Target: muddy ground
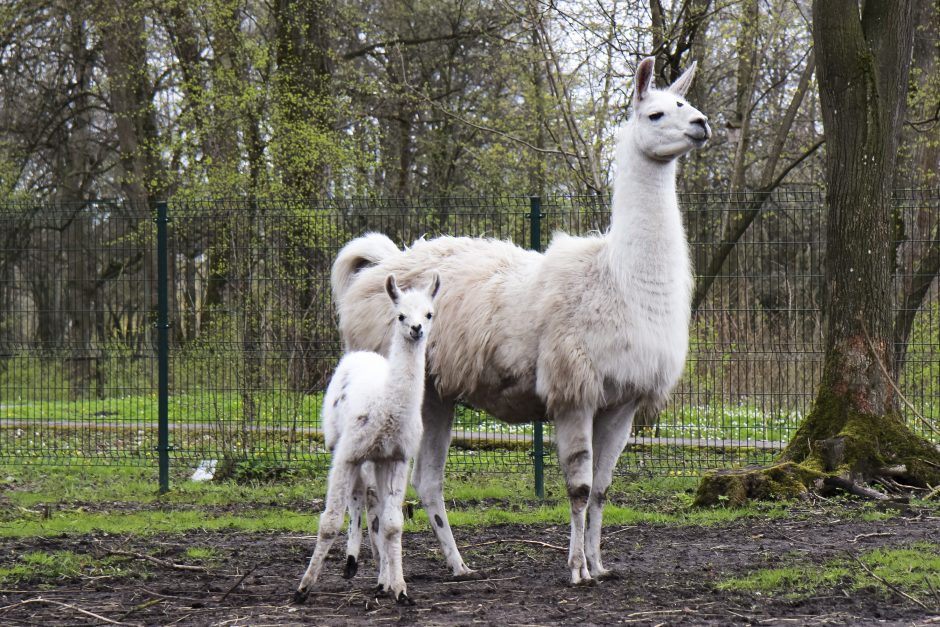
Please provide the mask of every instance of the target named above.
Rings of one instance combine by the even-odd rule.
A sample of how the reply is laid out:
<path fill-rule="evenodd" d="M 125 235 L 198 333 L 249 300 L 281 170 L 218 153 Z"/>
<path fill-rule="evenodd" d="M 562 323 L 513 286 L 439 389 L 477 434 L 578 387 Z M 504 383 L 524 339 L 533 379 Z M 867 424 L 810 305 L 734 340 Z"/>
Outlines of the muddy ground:
<path fill-rule="evenodd" d="M 367 546 L 357 578 L 342 580 L 343 537 L 335 544 L 318 589 L 303 606 L 291 605 L 291 595 L 305 567 L 313 544 L 313 537 L 282 533 L 203 532 L 142 538 L 109 535 L 52 537 L 0 541 L 0 565 L 28 551 L 91 553 L 124 567 L 127 573 L 93 574 L 63 581 L 39 581 L 17 590 L 0 590 L 0 625 L 286 625 L 290 624 L 367 625 L 397 623 L 424 625 L 545 625 L 826 624 L 881 625 L 939 624 L 940 598 L 921 598 L 927 609 L 891 589 L 824 589 L 799 599 L 717 590 L 716 582 L 763 568 L 797 564 L 810 569 L 880 547 L 899 547 L 923 540 L 940 542 L 940 516 L 937 511 L 903 507 L 884 520 L 867 521 L 851 508 L 798 504 L 782 519 L 752 518 L 706 527 L 643 524 L 605 527 L 605 560 L 622 576 L 587 587 L 569 587 L 565 565 L 568 527 L 507 525 L 480 529 L 457 528 L 458 542 L 471 565 L 482 570 L 478 580 L 454 581 L 448 575 L 431 532 L 405 534 L 405 574 L 415 605 L 408 608 L 372 594 L 375 571 Z M 211 557 L 200 565 L 185 554 L 192 547 L 208 549 Z"/>

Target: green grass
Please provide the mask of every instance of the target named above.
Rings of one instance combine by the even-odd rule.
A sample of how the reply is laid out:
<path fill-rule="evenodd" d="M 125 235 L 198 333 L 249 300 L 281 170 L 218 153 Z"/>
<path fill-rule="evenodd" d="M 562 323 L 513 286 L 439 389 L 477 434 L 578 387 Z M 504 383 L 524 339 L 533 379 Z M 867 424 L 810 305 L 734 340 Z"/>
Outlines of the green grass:
<path fill-rule="evenodd" d="M 33 551 L 15 557 L 9 565 L 0 565 L 0 584 L 7 586 L 17 586 L 34 585 L 38 582 L 40 587 L 54 588 L 57 580 L 71 579 L 81 576 L 123 576 L 131 572 L 123 560 L 115 556 L 99 558 L 89 554 L 80 554 L 69 551 L 57 551 L 53 552 Z"/>
<path fill-rule="evenodd" d="M 0 406 L 0 418 L 15 420 L 113 423 L 118 424 L 151 423 L 157 414 L 157 395 L 151 392 L 114 395 L 103 398 L 84 398 L 73 400 L 58 398 L 25 398 L 5 399 Z M 244 415 L 244 398 L 236 392 L 224 391 L 205 391 L 174 394 L 169 397 L 168 414 L 169 421 L 175 424 L 218 425 L 231 429 Z M 257 424 L 289 426 L 295 424 L 305 427 L 319 427 L 319 415 L 322 393 L 305 395 L 286 392 L 271 391 L 253 394 Z"/>
<path fill-rule="evenodd" d="M 616 525 L 654 524 L 691 526 L 705 526 L 719 524 L 750 517 L 782 517 L 786 515 L 783 508 L 760 509 L 756 508 L 720 509 L 701 509 L 671 512 L 651 511 L 609 504 L 604 509 L 604 525 Z M 567 503 L 560 503 L 523 511 L 486 508 L 449 511 L 449 519 L 452 526 L 461 527 L 486 526 L 502 524 L 548 524 L 567 525 L 570 520 L 569 509 Z M 419 527 L 431 528 L 423 512 L 416 512 L 415 520 Z"/>
<path fill-rule="evenodd" d="M 97 533 L 144 535 L 182 533 L 195 530 L 209 531 L 232 530 L 251 532 L 279 531 L 297 533 L 315 533 L 318 523 L 318 512 L 312 506 L 307 512 L 299 512 L 281 508 L 270 508 L 232 513 L 209 513 L 203 510 L 146 511 L 140 512 L 89 512 L 78 509 L 64 509 L 53 512 L 48 519 L 37 514 L 0 523 L 0 537 L 31 537 L 64 534 L 79 535 Z M 719 509 L 690 511 L 686 513 L 666 513 L 609 505 L 603 513 L 606 525 L 654 524 L 711 525 L 754 516 L 783 516 L 782 510 Z M 569 520 L 568 505 L 560 503 L 525 510 L 490 507 L 477 507 L 450 510 L 449 519 L 453 527 L 477 527 L 504 524 L 567 524 Z M 418 509 L 405 528 L 412 531 L 431 529 L 430 522 L 423 510 Z"/>
<path fill-rule="evenodd" d="M 786 411 L 770 415 L 757 407 L 746 404 L 729 405 L 723 403 L 713 406 L 680 407 L 662 412 L 658 436 L 720 439 L 786 441 L 802 417 L 798 414 Z M 21 397 L 5 399 L 0 404 L 0 418 L 24 421 L 94 422 L 102 424 L 149 424 L 157 414 L 157 396 L 154 392 L 138 393 L 132 391 L 107 397 L 82 399 Z M 187 424 L 231 430 L 237 427 L 245 413 L 244 398 L 238 393 L 228 391 L 199 390 L 170 395 L 168 417 L 171 424 Z M 255 423 L 266 426 L 319 428 L 322 394 L 302 394 L 274 391 L 253 394 L 256 412 Z M 532 424 L 507 424 L 475 409 L 459 405 L 455 416 L 454 429 L 496 434 L 532 434 Z M 552 424 L 545 424 L 545 432 L 551 435 Z"/>
<path fill-rule="evenodd" d="M 220 556 L 217 550 L 209 548 L 191 547 L 186 550 L 185 554 L 189 559 L 193 560 L 206 561 L 216 559 Z"/>
<path fill-rule="evenodd" d="M 173 489 L 166 495 L 158 495 L 152 471 L 146 469 L 98 467 L 79 468 L 0 466 L 0 481 L 6 476 L 5 497 L 10 505 L 0 517 L 0 537 L 30 537 L 57 534 L 82 534 L 99 533 L 147 535 L 203 530 L 280 531 L 313 534 L 317 527 L 320 505 L 313 505 L 326 494 L 323 477 L 285 483 L 259 483 L 248 485 L 226 482 L 196 483 L 174 476 Z M 548 478 L 545 501 L 536 500 L 528 474 L 449 477 L 445 490 L 452 526 L 473 527 L 501 524 L 568 524 L 569 514 L 563 486 L 557 476 Z M 639 481 L 618 477 L 608 493 L 613 502 L 605 508 L 605 523 L 611 525 L 641 524 L 711 525 L 749 516 L 783 516 L 784 509 L 777 505 L 735 509 L 690 509 L 690 494 L 695 484 L 691 478 L 667 478 Z M 416 507 L 414 519 L 408 522 L 409 530 L 430 529 L 425 511 Z M 417 503 L 413 489 L 409 486 L 407 498 Z"/>
<path fill-rule="evenodd" d="M 730 403 L 721 398 L 714 404 L 697 406 L 671 406 L 661 413 L 658 430 L 640 434 L 668 438 L 676 437 L 715 440 L 788 442 L 803 417 L 799 411 L 781 407 L 772 411 L 746 402 Z M 157 412 L 157 397 L 154 392 L 116 394 L 102 399 L 86 398 L 76 400 L 24 397 L 4 398 L 0 403 L 0 419 L 37 424 L 52 422 L 57 424 L 92 423 L 103 427 L 140 429 L 140 444 L 146 444 Z M 232 391 L 198 390 L 170 395 L 167 415 L 171 424 L 186 425 L 198 432 L 238 435 L 246 411 L 243 396 Z M 322 393 L 300 394 L 274 390 L 253 394 L 255 425 L 286 430 L 295 428 L 319 429 Z M 458 405 L 453 428 L 496 437 L 507 434 L 532 434 L 532 424 L 507 424 L 473 408 Z M 931 403 L 921 409 L 936 421 L 938 410 Z M 549 438 L 553 432 L 551 423 L 544 423 L 544 431 Z M 37 442 L 26 441 L 24 449 L 37 446 Z"/>
<path fill-rule="evenodd" d="M 933 589 L 940 589 L 940 545 L 928 542 L 920 542 L 907 547 L 883 548 L 864 553 L 855 560 L 846 558 L 831 561 L 820 567 L 808 567 L 804 564 L 759 570 L 744 577 L 726 579 L 716 586 L 721 590 L 733 590 L 798 598 L 827 589 L 842 589 L 857 590 L 867 588 L 875 588 L 887 593 L 890 585 L 912 595 L 931 595 Z"/>
<path fill-rule="evenodd" d="M 261 483 L 246 485 L 233 482 L 194 482 L 187 480 L 187 474 L 177 472 L 171 479 L 172 490 L 163 496 L 158 494 L 156 473 L 150 469 L 134 467 L 110 466 L 67 467 L 57 466 L 0 466 L 0 481 L 9 476 L 13 481 L 5 496 L 14 504 L 27 509 L 40 504 L 77 502 L 108 503 L 124 502 L 139 504 L 159 503 L 169 505 L 224 506 L 233 504 L 260 505 L 314 498 L 325 490 L 325 479 L 309 479 L 286 483 Z"/>
<path fill-rule="evenodd" d="M 66 510 L 53 513 L 50 518 L 38 520 L 18 520 L 12 523 L 0 523 L 0 537 L 15 537 L 19 538 L 63 534 L 82 535 L 96 533 L 147 535 L 181 533 L 196 530 L 208 531 L 233 530 L 252 532 L 278 531 L 304 533 L 317 530 L 317 517 L 312 513 L 300 513 L 282 509 L 264 509 L 234 514 L 208 514 L 203 511 L 179 511 L 113 512 L 92 513 L 75 510 Z"/>
<path fill-rule="evenodd" d="M 798 597 L 804 594 L 814 592 L 822 588 L 831 588 L 840 585 L 846 580 L 850 578 L 850 571 L 846 568 L 839 566 L 832 566 L 822 569 L 808 568 L 804 566 L 791 566 L 760 570 L 745 577 L 728 579 L 716 585 L 719 590 L 733 590 Z"/>

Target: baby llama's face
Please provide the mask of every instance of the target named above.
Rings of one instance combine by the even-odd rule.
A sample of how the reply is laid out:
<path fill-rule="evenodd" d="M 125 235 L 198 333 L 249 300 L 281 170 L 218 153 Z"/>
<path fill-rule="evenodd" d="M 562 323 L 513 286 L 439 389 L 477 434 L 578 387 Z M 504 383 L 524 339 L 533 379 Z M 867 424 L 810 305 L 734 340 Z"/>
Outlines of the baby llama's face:
<path fill-rule="evenodd" d="M 408 340 L 416 342 L 423 340 L 431 330 L 434 316 L 434 308 L 431 299 L 422 291 L 411 290 L 403 292 L 394 307 L 397 330 Z"/>

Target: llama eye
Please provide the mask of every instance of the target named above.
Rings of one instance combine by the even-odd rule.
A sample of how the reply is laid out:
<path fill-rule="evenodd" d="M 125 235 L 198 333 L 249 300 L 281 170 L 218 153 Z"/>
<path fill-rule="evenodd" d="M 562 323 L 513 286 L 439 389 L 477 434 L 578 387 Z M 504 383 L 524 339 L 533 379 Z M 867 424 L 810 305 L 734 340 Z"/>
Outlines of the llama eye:
<path fill-rule="evenodd" d="M 427 313 L 426 317 L 428 320 L 432 319 L 432 313 L 428 312 L 430 313 Z"/>
<path fill-rule="evenodd" d="M 677 107 L 681 108 L 682 107 L 684 106 L 684 103 L 679 101 L 677 101 Z"/>
<path fill-rule="evenodd" d="M 399 322 L 400 321 L 404 321 L 405 319 L 405 318 L 404 314 L 400 314 L 398 317 Z"/>
<path fill-rule="evenodd" d="M 653 121 L 656 121 L 660 119 L 664 116 L 664 112 L 658 112 L 648 115 L 649 119 Z"/>

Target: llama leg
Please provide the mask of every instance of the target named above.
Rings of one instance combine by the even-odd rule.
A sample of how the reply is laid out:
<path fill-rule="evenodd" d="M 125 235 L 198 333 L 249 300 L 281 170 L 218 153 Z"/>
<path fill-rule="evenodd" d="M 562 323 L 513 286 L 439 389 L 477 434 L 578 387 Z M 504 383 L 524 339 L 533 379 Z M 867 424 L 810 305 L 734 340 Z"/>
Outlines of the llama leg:
<path fill-rule="evenodd" d="M 432 383 L 426 383 L 424 402 L 422 408 L 423 432 L 420 448 L 415 460 L 412 476 L 412 482 L 420 498 L 442 550 L 443 555 L 455 577 L 469 576 L 474 572 L 466 566 L 459 552 L 445 511 L 443 495 L 443 484 L 444 472 L 451 435 L 454 407 L 454 403 L 441 400 Z"/>
<path fill-rule="evenodd" d="M 559 416 L 555 421 L 555 439 L 558 450 L 558 457 L 565 480 L 571 512 L 571 538 L 568 545 L 568 567 L 571 571 L 571 585 L 591 582 L 591 577 L 584 552 L 584 539 L 585 517 L 593 479 L 593 467 L 591 443 L 591 435 L 593 423 L 591 412 L 580 410 L 568 412 Z"/>
<path fill-rule="evenodd" d="M 322 569 L 327 554 L 341 528 L 346 508 L 346 502 L 349 492 L 349 487 L 354 475 L 358 470 L 354 465 L 334 458 L 334 462 L 329 475 L 327 495 L 324 510 L 320 517 L 316 546 L 307 569 L 294 596 L 294 603 L 303 603 L 309 594 L 311 588 L 316 582 Z"/>
<path fill-rule="evenodd" d="M 613 474 L 620 456 L 629 438 L 636 407 L 634 401 L 625 405 L 605 411 L 595 418 L 593 436 L 593 481 L 586 518 L 585 549 L 589 569 L 593 577 L 603 577 L 611 573 L 603 566 L 600 549 L 603 507 L 606 501 L 606 494 L 612 480 Z"/>
<path fill-rule="evenodd" d="M 366 525 L 372 548 L 372 555 L 376 565 L 377 571 L 378 592 L 384 593 L 387 585 L 387 566 L 385 562 L 385 553 L 383 539 L 379 531 L 382 510 L 381 503 L 378 497 L 378 488 L 376 482 L 375 463 L 368 462 L 364 464 L 362 477 L 364 481 L 366 493 Z"/>
<path fill-rule="evenodd" d="M 402 536 L 404 521 L 402 509 L 407 481 L 407 461 L 389 461 L 375 464 L 376 483 L 378 490 L 379 506 L 381 513 L 379 534 L 382 539 L 382 547 L 384 560 L 385 588 L 390 596 L 400 604 L 413 604 L 407 595 L 407 590 L 403 575 L 402 558 Z"/>
<path fill-rule="evenodd" d="M 363 478 L 364 468 L 360 467 L 359 471 L 354 475 L 348 501 L 349 523 L 347 534 L 346 564 L 344 568 L 343 577 L 347 579 L 354 577 L 358 569 L 358 562 L 362 537 L 362 513 L 365 506 L 366 493 Z"/>
<path fill-rule="evenodd" d="M 568 564 L 571 574 L 571 584 L 587 583 L 591 581 L 584 549 L 585 520 L 588 501 L 591 493 L 593 465 L 592 456 L 592 416 L 589 411 L 580 410 L 563 413 L 555 421 L 556 441 L 560 463 L 565 479 L 570 505 L 571 527 Z"/>

